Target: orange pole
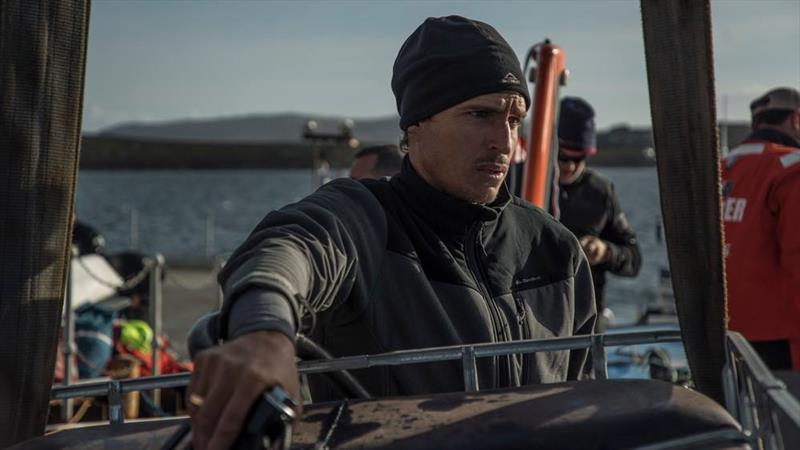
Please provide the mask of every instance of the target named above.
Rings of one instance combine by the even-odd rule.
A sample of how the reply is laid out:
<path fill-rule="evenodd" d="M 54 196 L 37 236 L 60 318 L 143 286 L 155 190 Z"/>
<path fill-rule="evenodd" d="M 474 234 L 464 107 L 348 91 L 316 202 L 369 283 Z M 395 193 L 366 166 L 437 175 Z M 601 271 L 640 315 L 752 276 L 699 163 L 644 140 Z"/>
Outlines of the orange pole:
<path fill-rule="evenodd" d="M 564 54 L 560 47 L 552 44 L 545 44 L 539 49 L 538 54 L 532 112 L 532 118 L 527 143 L 527 157 L 523 174 L 522 198 L 545 210 L 545 197 L 548 181 L 548 169 L 557 96 L 560 78 L 564 70 Z"/>

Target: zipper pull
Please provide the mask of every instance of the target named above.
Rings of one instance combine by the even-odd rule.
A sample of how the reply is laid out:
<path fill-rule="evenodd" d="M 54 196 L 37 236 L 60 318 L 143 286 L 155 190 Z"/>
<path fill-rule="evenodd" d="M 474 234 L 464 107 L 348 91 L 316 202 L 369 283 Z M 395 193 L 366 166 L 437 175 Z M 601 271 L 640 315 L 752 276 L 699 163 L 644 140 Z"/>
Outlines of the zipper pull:
<path fill-rule="evenodd" d="M 524 302 L 519 296 L 515 295 L 513 297 L 515 302 L 516 310 L 517 321 L 520 326 L 524 324 L 526 314 Z"/>

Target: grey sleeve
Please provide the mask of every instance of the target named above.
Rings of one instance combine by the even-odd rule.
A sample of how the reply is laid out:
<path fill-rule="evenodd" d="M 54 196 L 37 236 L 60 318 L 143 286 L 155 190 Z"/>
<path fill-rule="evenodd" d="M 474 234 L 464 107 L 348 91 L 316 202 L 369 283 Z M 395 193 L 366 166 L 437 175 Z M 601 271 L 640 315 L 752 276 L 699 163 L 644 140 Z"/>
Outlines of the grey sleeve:
<path fill-rule="evenodd" d="M 593 284 L 590 266 L 584 253 L 579 249 L 574 277 L 573 291 L 575 308 L 573 331 L 573 335 L 586 335 L 594 333 L 597 315 Z M 588 349 L 571 351 L 568 372 L 568 380 L 577 380 L 591 378 L 590 366 L 587 362 L 590 353 Z"/>
<path fill-rule="evenodd" d="M 245 334 L 257 331 L 277 331 L 282 333 L 293 340 L 297 330 L 296 319 L 289 301 L 277 292 L 256 288 L 248 290 L 236 299 L 231 308 L 228 320 L 228 338 L 233 339 Z"/>
<path fill-rule="evenodd" d="M 367 292 L 376 277 L 386 246 L 386 218 L 381 205 L 370 191 L 361 183 L 343 179 L 333 181 L 300 201 L 268 214 L 239 248 L 231 255 L 218 278 L 225 297 L 219 323 L 220 335 L 224 340 L 231 336 L 227 327 L 232 324 L 239 326 L 240 320 L 248 323 L 246 328 L 255 329 L 268 324 L 259 325 L 239 314 L 253 308 L 260 311 L 258 315 L 271 323 L 270 327 L 277 327 L 277 310 L 285 307 L 273 299 L 268 302 L 259 295 L 249 298 L 248 291 L 266 291 L 277 294 L 287 303 L 296 321 L 291 328 L 296 328 L 304 314 L 317 314 L 350 297 L 351 291 Z M 348 307 L 354 310 L 365 307 L 367 297 L 355 295 Z M 237 320 L 231 321 L 232 306 L 246 297 L 247 305 L 237 313 Z M 288 332 L 287 320 L 283 320 L 282 329 Z M 287 314 L 284 310 L 281 316 L 285 319 Z"/>

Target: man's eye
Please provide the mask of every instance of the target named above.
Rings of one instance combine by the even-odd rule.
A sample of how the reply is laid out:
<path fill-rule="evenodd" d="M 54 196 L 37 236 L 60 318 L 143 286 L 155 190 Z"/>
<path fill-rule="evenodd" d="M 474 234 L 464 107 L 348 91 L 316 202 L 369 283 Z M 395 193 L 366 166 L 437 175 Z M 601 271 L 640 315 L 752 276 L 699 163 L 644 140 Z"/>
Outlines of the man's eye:
<path fill-rule="evenodd" d="M 486 118 L 490 116 L 490 112 L 485 110 L 478 110 L 474 111 L 470 111 L 470 113 L 469 113 L 472 117 L 479 118 Z"/>
<path fill-rule="evenodd" d="M 511 117 L 509 118 L 509 122 L 514 128 L 519 127 L 522 123 L 522 119 L 520 118 L 515 117 Z"/>

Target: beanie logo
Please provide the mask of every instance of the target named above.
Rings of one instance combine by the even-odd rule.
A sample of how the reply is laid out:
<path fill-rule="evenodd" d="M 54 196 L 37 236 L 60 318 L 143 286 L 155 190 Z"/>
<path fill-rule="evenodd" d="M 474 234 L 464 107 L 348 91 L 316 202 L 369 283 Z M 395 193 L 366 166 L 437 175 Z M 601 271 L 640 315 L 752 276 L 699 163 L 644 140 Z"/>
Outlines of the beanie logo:
<path fill-rule="evenodd" d="M 513 84 L 517 85 L 521 83 L 520 82 L 519 79 L 512 73 L 510 72 L 505 75 L 501 81 L 502 83 L 507 84 Z"/>

